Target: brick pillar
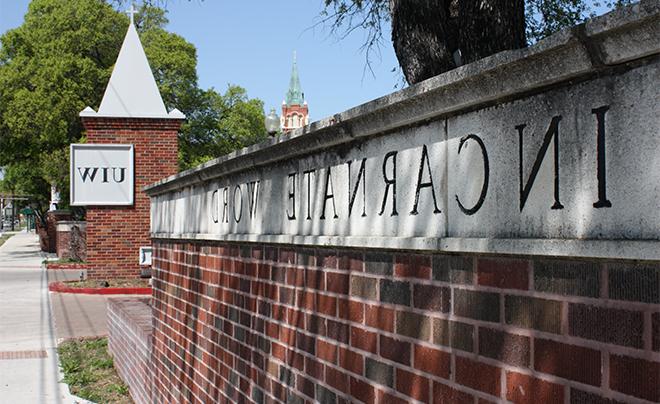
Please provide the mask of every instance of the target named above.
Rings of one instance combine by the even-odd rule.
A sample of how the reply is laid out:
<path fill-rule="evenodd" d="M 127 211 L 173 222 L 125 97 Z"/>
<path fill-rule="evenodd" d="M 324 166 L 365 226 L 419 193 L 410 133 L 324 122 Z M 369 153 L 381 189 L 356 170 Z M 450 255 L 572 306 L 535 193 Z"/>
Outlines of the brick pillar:
<path fill-rule="evenodd" d="M 47 212 L 46 217 L 46 228 L 39 231 L 41 248 L 43 252 L 55 253 L 57 249 L 57 223 L 61 221 L 66 221 L 71 220 L 71 212 L 67 210 L 56 210 Z"/>
<path fill-rule="evenodd" d="M 141 270 L 139 264 L 139 247 L 151 245 L 149 230 L 150 226 L 150 201 L 148 196 L 141 191 L 142 187 L 178 172 L 178 154 L 177 135 L 182 119 L 81 117 L 87 136 L 87 144 L 134 144 L 135 183 L 133 206 L 87 206 L 87 246 L 88 278 L 95 279 L 120 278 L 134 278 L 140 276 Z"/>

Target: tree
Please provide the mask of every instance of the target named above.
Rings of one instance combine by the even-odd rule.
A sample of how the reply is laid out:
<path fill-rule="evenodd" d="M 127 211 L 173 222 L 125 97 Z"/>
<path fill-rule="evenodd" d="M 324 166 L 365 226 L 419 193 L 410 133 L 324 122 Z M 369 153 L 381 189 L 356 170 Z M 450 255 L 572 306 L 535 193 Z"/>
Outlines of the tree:
<path fill-rule="evenodd" d="M 532 44 L 558 31 L 563 28 L 569 27 L 582 22 L 588 17 L 592 17 L 596 16 L 596 12 L 589 6 L 598 7 L 603 7 L 608 10 L 610 10 L 631 4 L 634 0 L 526 0 L 527 28 L 527 36 Z"/>
<path fill-rule="evenodd" d="M 179 162 L 182 169 L 190 168 L 214 158 L 253 144 L 263 140 L 267 137 L 264 121 L 263 110 L 263 104 L 261 100 L 248 98 L 247 92 L 239 86 L 229 85 L 223 96 L 212 89 L 200 92 L 199 96 L 201 101 L 183 125 L 179 145 Z"/>
<path fill-rule="evenodd" d="M 53 156 L 62 153 L 67 144 L 81 140 L 82 129 L 78 114 L 81 109 L 88 105 L 98 105 L 118 52 L 117 44 L 121 42 L 126 25 L 125 19 L 100 0 L 74 0 L 66 2 L 50 0 L 34 0 L 30 5 L 23 25 L 0 36 L 0 165 L 5 166 L 9 175 L 3 180 L 4 184 L 34 195 L 38 203 L 47 203 L 51 187 L 42 175 L 43 164 L 54 160 Z M 63 184 L 63 179 L 56 179 L 56 183 Z"/>
<path fill-rule="evenodd" d="M 486 0 L 474 1 L 422 0 L 416 1 L 414 7 L 404 0 L 390 0 L 389 5 L 392 24 L 392 39 L 395 51 L 404 75 L 409 83 L 416 83 L 453 68 L 462 63 L 468 63 L 505 49 L 519 48 L 525 46 L 525 33 L 523 0 Z"/>
<path fill-rule="evenodd" d="M 589 8 L 584 0 L 418 0 L 413 2 L 404 0 L 325 0 L 325 8 L 322 21 L 330 23 L 331 31 L 347 35 L 357 29 L 366 29 L 368 34 L 364 45 L 369 65 L 371 52 L 383 41 L 382 23 L 391 22 L 392 43 L 403 74 L 409 84 L 414 84 L 443 72 L 503 50 L 521 48 L 561 29 L 581 22 L 587 17 Z M 605 1 L 604 5 L 610 8 L 630 3 L 630 0 Z"/>
<path fill-rule="evenodd" d="M 8 175 L 3 182 L 4 186 L 29 191 L 42 206 L 48 202 L 52 182 L 62 191 L 68 190 L 68 144 L 85 140 L 78 113 L 87 106 L 99 106 L 128 25 L 128 17 L 103 0 L 32 0 L 22 25 L 0 36 L 0 166 L 6 167 Z M 198 88 L 196 69 L 197 56 L 195 47 L 180 36 L 165 30 L 167 19 L 164 10 L 145 4 L 136 17 L 136 25 L 166 106 L 179 109 L 189 117 L 180 134 L 180 143 L 187 152 L 182 154 L 181 166 L 186 166 L 201 159 L 215 157 L 205 146 L 222 142 L 218 139 L 193 132 L 220 125 L 209 118 L 215 116 L 219 119 L 224 115 L 211 113 L 218 105 L 207 100 L 221 97 L 212 90 L 204 91 Z M 253 108 L 242 112 L 251 114 L 247 120 L 253 122 L 263 119 L 263 112 Z M 266 131 L 252 124 L 251 141 L 257 140 Z M 206 143 L 197 143 L 193 151 L 188 146 L 188 139 L 204 138 Z M 243 93 L 245 102 L 251 105 L 261 105 L 258 100 L 251 100 Z M 69 192 L 60 192 L 66 204 Z M 212 150 L 232 150 L 225 148 L 212 148 Z"/>
<path fill-rule="evenodd" d="M 264 121 L 263 102 L 257 99 L 249 99 L 246 90 L 238 86 L 228 85 L 227 91 L 223 96 L 213 89 L 203 90 L 198 88 L 196 70 L 196 48 L 180 36 L 165 31 L 164 26 L 168 23 L 165 10 L 148 4 L 141 7 L 136 23 L 146 53 L 163 99 L 166 105 L 175 106 L 187 116 L 179 134 L 179 165 L 181 169 L 187 169 L 219 156 L 263 140 L 267 137 Z"/>
<path fill-rule="evenodd" d="M 9 165 L 5 170 L 3 179 L 0 183 L 0 193 L 22 195 L 34 195 L 32 201 L 42 206 L 48 206 L 50 193 L 47 194 L 43 192 L 44 188 L 50 190 L 50 186 L 47 181 L 43 178 L 40 171 L 34 169 L 34 165 L 27 161 L 23 161 Z"/>

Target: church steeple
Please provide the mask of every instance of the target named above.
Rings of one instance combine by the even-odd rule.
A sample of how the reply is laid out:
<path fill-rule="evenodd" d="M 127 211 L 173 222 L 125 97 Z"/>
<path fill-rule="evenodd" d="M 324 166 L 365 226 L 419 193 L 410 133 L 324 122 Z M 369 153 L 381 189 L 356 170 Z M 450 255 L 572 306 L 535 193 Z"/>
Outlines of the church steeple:
<path fill-rule="evenodd" d="M 304 98 L 304 94 L 301 87 L 297 64 L 296 52 L 294 50 L 293 59 L 293 63 L 289 86 L 285 99 L 282 104 L 281 128 L 285 132 L 307 125 L 309 120 L 308 113 L 308 105 Z"/>
<path fill-rule="evenodd" d="M 294 50 L 293 59 L 293 63 L 291 76 L 290 81 L 289 88 L 286 95 L 286 104 L 290 106 L 293 105 L 303 105 L 304 101 L 304 94 L 301 87 L 297 65 L 297 60 L 296 53 Z"/>

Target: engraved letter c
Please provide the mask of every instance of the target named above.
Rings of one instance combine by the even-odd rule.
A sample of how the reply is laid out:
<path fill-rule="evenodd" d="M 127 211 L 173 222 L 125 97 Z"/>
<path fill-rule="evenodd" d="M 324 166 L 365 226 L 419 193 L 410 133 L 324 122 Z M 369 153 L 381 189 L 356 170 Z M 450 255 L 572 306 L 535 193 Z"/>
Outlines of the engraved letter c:
<path fill-rule="evenodd" d="M 489 182 L 489 164 L 488 155 L 484 144 L 481 138 L 475 134 L 469 134 L 460 139 L 458 151 L 459 155 L 464 145 L 469 139 L 475 140 L 481 149 L 484 163 L 484 180 L 480 196 L 478 202 L 471 208 L 466 208 L 459 199 L 458 195 L 455 195 L 455 198 L 461 211 L 467 215 L 473 215 L 481 208 L 485 200 L 487 194 Z"/>

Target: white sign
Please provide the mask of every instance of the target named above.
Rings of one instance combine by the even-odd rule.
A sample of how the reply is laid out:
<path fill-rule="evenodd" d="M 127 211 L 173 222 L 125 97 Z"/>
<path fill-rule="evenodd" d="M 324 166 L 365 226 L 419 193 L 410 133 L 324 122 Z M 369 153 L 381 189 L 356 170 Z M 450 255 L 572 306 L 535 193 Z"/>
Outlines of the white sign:
<path fill-rule="evenodd" d="M 150 246 L 146 246 L 144 247 L 140 247 L 139 252 L 139 265 L 144 266 L 152 265 L 152 247 Z"/>
<path fill-rule="evenodd" d="M 134 145 L 98 144 L 71 144 L 70 163 L 70 206 L 104 205 L 123 206 L 134 204 Z"/>

